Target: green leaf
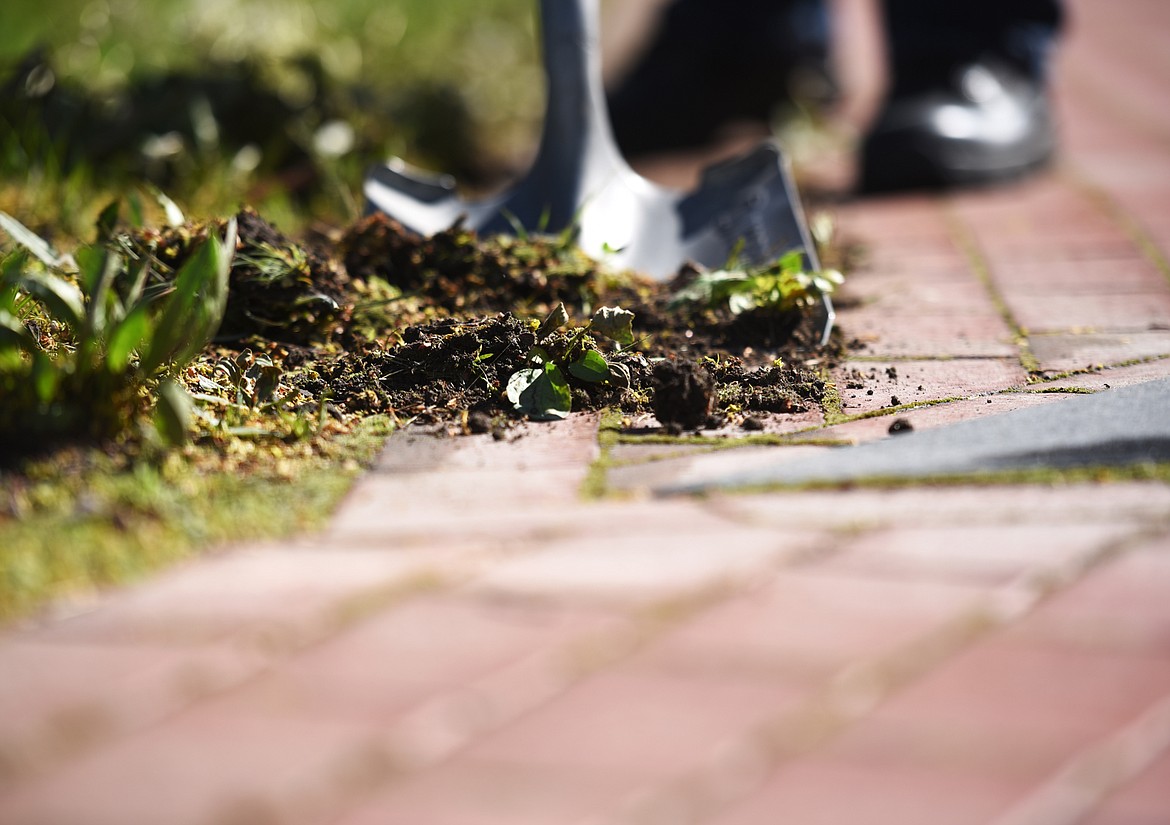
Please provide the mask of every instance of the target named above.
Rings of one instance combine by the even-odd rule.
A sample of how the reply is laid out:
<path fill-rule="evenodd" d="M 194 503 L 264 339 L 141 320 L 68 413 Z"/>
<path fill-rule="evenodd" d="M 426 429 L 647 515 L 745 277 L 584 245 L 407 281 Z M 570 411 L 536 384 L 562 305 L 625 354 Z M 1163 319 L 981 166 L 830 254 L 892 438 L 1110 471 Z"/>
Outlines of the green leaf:
<path fill-rule="evenodd" d="M 85 293 L 92 296 L 97 286 L 105 267 L 106 252 L 101 246 L 91 245 L 79 248 L 75 255 L 78 266 L 78 278 Z"/>
<path fill-rule="evenodd" d="M 746 311 L 757 308 L 759 304 L 752 294 L 744 292 L 736 292 L 729 296 L 727 300 L 728 308 L 733 315 L 739 315 Z"/>
<path fill-rule="evenodd" d="M 77 252 L 78 269 L 85 292 L 89 297 L 86 316 L 89 333 L 104 337 L 107 322 L 112 310 L 115 317 L 121 314 L 121 305 L 113 306 L 117 301 L 117 297 L 111 294 L 111 287 L 124 266 L 121 256 L 97 245 L 84 247 Z"/>
<path fill-rule="evenodd" d="M 104 208 L 99 215 L 95 224 L 96 236 L 95 243 L 104 243 L 113 237 L 120 219 L 121 200 L 115 199 Z"/>
<path fill-rule="evenodd" d="M 804 270 L 804 254 L 801 249 L 797 248 L 786 253 L 778 260 L 777 264 L 769 268 L 781 272 L 798 272 Z"/>
<path fill-rule="evenodd" d="M 524 394 L 544 373 L 543 367 L 538 368 L 528 368 L 519 370 L 511 375 L 506 386 L 506 394 L 508 399 L 517 411 L 522 411 L 523 405 L 522 398 Z"/>
<path fill-rule="evenodd" d="M 122 373 L 128 365 L 131 354 L 141 346 L 150 329 L 149 308 L 147 304 L 138 304 L 113 330 L 107 344 L 107 359 L 113 371 Z"/>
<path fill-rule="evenodd" d="M 30 353 L 40 352 L 38 343 L 21 320 L 4 309 L 0 307 L 0 351 L 10 349 L 20 349 Z"/>
<path fill-rule="evenodd" d="M 17 286 L 42 304 L 55 319 L 67 325 L 76 333 L 80 333 L 84 328 L 86 311 L 82 293 L 77 287 L 55 275 L 44 273 L 26 273 L 17 280 Z"/>
<path fill-rule="evenodd" d="M 218 330 L 227 302 L 229 269 L 236 242 L 236 225 L 234 219 L 228 223 L 225 242 L 221 243 L 214 233 L 193 253 L 176 275 L 173 289 L 162 312 L 155 325 L 155 334 L 140 362 L 145 374 L 151 374 L 167 363 L 184 364 L 207 344 Z"/>
<path fill-rule="evenodd" d="M 34 354 L 31 377 L 38 401 L 43 405 L 48 405 L 54 398 L 61 376 L 61 371 L 51 358 L 43 351 L 39 350 Z"/>
<path fill-rule="evenodd" d="M 525 369 L 516 372 L 510 377 L 506 392 L 516 411 L 526 414 L 534 420 L 554 420 L 566 418 L 571 410 L 571 392 L 561 370 L 554 364 L 549 363 L 540 368 Z"/>
<path fill-rule="evenodd" d="M 537 345 L 532 347 L 528 354 L 527 359 L 531 364 L 538 366 L 543 366 L 544 364 L 553 363 L 554 360 L 549 352 L 541 346 Z"/>
<path fill-rule="evenodd" d="M 632 387 L 633 380 L 629 366 L 623 363 L 611 363 L 609 366 L 609 381 L 612 385 L 628 389 Z"/>
<path fill-rule="evenodd" d="M 141 198 L 135 192 L 131 192 L 127 197 L 128 209 L 129 213 L 128 220 L 131 226 L 135 228 L 141 228 L 145 226 L 144 216 Z"/>
<path fill-rule="evenodd" d="M 633 312 L 619 308 L 601 307 L 594 315 L 590 325 L 590 330 L 613 340 L 622 346 L 628 346 L 635 341 L 632 327 L 635 316 Z"/>
<path fill-rule="evenodd" d="M 832 294 L 836 287 L 843 285 L 845 280 L 841 272 L 833 269 L 816 271 L 813 275 L 813 284 L 822 294 Z"/>
<path fill-rule="evenodd" d="M 569 372 L 578 379 L 589 382 L 599 383 L 608 379 L 610 374 L 608 362 L 600 352 L 590 349 L 580 359 L 572 363 L 568 367 Z"/>
<path fill-rule="evenodd" d="M 566 308 L 563 302 L 554 309 L 541 325 L 537 331 L 537 339 L 542 340 L 565 325 L 569 321 L 569 316 Z"/>
<path fill-rule="evenodd" d="M 15 312 L 15 300 L 18 289 L 17 282 L 27 266 L 29 254 L 27 250 L 17 249 L 0 260 L 0 308 Z"/>
<path fill-rule="evenodd" d="M 281 368 L 270 361 L 266 364 L 258 364 L 256 368 L 257 373 L 253 390 L 252 404 L 256 405 L 271 400 L 279 387 L 280 379 L 282 372 Z"/>
<path fill-rule="evenodd" d="M 688 304 L 714 308 L 724 305 L 733 292 L 752 288 L 748 276 L 742 272 L 720 270 L 713 272 L 704 272 L 699 275 L 689 284 L 674 295 L 669 304 L 672 309 Z"/>
<path fill-rule="evenodd" d="M 180 207 L 166 194 L 156 187 L 150 186 L 148 188 L 151 194 L 163 209 L 165 214 L 168 225 L 172 227 L 177 227 L 186 223 L 186 219 L 184 214 Z"/>
<path fill-rule="evenodd" d="M 127 280 L 131 285 L 124 291 L 124 308 L 128 310 L 137 304 L 142 297 L 145 289 L 147 279 L 150 273 L 150 256 L 144 256 L 139 260 L 132 263 L 127 271 Z"/>
<path fill-rule="evenodd" d="M 746 238 L 740 236 L 737 240 L 732 249 L 729 253 L 723 267 L 724 270 L 734 270 L 740 268 L 743 251 L 746 246 Z"/>
<path fill-rule="evenodd" d="M 66 255 L 61 255 L 54 251 L 50 244 L 7 213 L 0 211 L 0 226 L 14 241 L 32 254 L 46 266 L 52 269 L 60 269 L 72 263 L 72 259 Z"/>
<path fill-rule="evenodd" d="M 155 426 L 165 443 L 174 446 L 185 444 L 192 417 L 193 403 L 185 389 L 174 380 L 164 380 L 159 387 L 154 419 Z"/>

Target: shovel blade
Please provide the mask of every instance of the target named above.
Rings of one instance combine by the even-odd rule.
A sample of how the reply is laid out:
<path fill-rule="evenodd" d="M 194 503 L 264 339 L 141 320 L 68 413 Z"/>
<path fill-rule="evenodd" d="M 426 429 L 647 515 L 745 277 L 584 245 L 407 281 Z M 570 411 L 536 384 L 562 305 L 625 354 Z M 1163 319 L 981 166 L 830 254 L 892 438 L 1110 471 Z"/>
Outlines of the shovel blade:
<path fill-rule="evenodd" d="M 810 266 L 818 266 L 802 209 L 780 148 L 768 141 L 746 155 L 708 168 L 694 192 L 682 193 L 660 187 L 619 166 L 583 177 L 573 170 L 552 180 L 535 171 L 504 195 L 475 202 L 460 199 L 449 176 L 430 176 L 411 169 L 399 160 L 371 171 L 363 189 L 371 211 L 382 211 L 418 234 L 434 234 L 461 219 L 468 228 L 487 233 L 506 233 L 521 227 L 530 232 L 557 232 L 574 227 L 586 252 L 663 280 L 672 276 L 687 262 L 711 268 L 723 266 L 734 253 L 743 265 L 765 265 L 796 248 L 803 251 Z M 568 195 L 570 208 L 553 208 Z M 550 214 L 561 216 L 547 223 Z"/>

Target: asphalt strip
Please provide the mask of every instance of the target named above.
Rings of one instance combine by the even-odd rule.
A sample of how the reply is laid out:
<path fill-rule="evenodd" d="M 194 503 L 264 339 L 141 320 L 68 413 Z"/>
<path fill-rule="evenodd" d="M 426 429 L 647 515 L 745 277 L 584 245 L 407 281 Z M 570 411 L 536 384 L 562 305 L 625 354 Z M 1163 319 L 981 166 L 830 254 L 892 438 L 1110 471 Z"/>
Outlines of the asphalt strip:
<path fill-rule="evenodd" d="M 1050 468 L 1121 467 L 1144 463 L 1170 461 L 1170 378 L 1072 398 L 1068 400 L 923 431 L 915 431 L 856 446 L 834 448 L 816 456 L 785 461 L 747 471 L 688 481 L 685 485 L 668 485 L 655 490 L 661 495 L 702 493 L 713 490 L 820 483 L 859 482 L 869 480 L 914 480 Z"/>

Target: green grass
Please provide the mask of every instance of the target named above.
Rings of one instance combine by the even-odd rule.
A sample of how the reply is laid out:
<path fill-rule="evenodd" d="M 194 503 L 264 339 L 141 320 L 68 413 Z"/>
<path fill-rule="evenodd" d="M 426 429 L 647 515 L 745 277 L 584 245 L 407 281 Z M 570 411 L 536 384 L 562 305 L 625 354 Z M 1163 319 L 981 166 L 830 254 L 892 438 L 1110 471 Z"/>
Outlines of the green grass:
<path fill-rule="evenodd" d="M 147 174 L 196 217 L 227 213 L 245 201 L 290 232 L 317 220 L 340 223 L 357 214 L 362 173 L 371 164 L 397 154 L 420 165 L 467 175 L 473 183 L 505 166 L 535 138 L 543 108 L 543 79 L 538 66 L 533 4 L 528 0 L 284 0 L 61 0 L 50 7 L 28 0 L 7 0 L 0 29 L 0 83 L 12 75 L 19 60 L 35 47 L 46 47 L 50 69 L 24 86 L 73 100 L 56 121 L 73 117 L 78 109 L 113 112 L 136 99 L 145 113 L 174 106 L 170 120 L 111 138 L 125 149 L 117 160 L 65 157 L 62 142 L 45 134 L 12 136 L 0 104 L 0 208 L 38 229 L 49 226 L 70 237 L 85 233 L 103 204 Z M 270 94 L 297 114 L 253 146 L 233 135 L 227 122 L 195 141 L 189 134 L 182 152 L 161 162 L 144 157 L 156 131 L 190 127 L 225 76 L 238 87 Z M 309 188 L 290 198 L 289 187 L 305 170 L 295 165 L 273 174 L 277 157 L 299 149 L 311 154 L 318 175 Z M 183 100 L 149 97 L 149 81 L 182 72 L 204 83 Z M 323 125 L 341 123 L 356 136 L 353 147 L 324 157 L 317 139 Z"/>
<path fill-rule="evenodd" d="M 310 55 L 318 56 L 330 78 L 343 82 L 363 81 L 377 90 L 430 80 L 451 81 L 470 88 L 485 111 L 494 104 L 504 106 L 491 117 L 505 117 L 540 103 L 521 83 L 533 80 L 536 52 L 533 37 L 533 3 L 526 0 L 283 0 L 57 0 L 48 7 L 36 0 L 5 0 L 0 62 L 9 63 L 35 46 L 46 45 L 57 58 L 62 78 L 101 88 L 113 88 L 133 78 L 173 70 L 198 71 L 209 60 L 224 61 L 254 59 L 277 64 Z M 295 96 L 294 80 L 286 79 L 285 92 Z"/>
<path fill-rule="evenodd" d="M 321 528 L 363 467 L 370 463 L 392 428 L 385 418 L 368 418 L 350 434 L 323 443 L 299 455 L 263 456 L 264 448 L 248 445 L 258 453 L 247 472 L 206 464 L 194 450 L 153 461 L 119 462 L 97 451 L 66 451 L 26 466 L 20 475 L 0 474 L 0 622 L 26 614 L 54 597 L 90 593 L 104 586 L 131 581 L 205 548 L 234 542 L 286 536 Z"/>

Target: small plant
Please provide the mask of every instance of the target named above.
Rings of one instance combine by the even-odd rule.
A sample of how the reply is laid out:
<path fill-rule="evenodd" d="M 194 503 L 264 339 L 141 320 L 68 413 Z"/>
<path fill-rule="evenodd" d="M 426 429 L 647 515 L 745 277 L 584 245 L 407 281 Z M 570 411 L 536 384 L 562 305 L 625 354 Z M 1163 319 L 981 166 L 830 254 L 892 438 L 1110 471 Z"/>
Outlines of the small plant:
<path fill-rule="evenodd" d="M 587 383 L 613 383 L 629 387 L 630 375 L 624 365 L 609 362 L 596 347 L 590 332 L 610 339 L 619 347 L 631 345 L 634 341 L 632 329 L 633 313 L 617 308 L 604 307 L 598 310 L 588 324 L 567 335 L 558 332 L 569 321 L 567 310 L 562 302 L 536 330 L 537 343 L 527 355 L 528 366 L 513 373 L 506 384 L 506 394 L 515 411 L 526 414 L 535 420 L 563 419 L 571 412 L 572 398 L 567 375 Z"/>
<path fill-rule="evenodd" d="M 695 280 L 675 294 L 671 302 L 672 307 L 691 305 L 715 309 L 727 308 L 733 316 L 755 309 L 785 312 L 813 306 L 826 295 L 830 295 L 845 281 L 840 272 L 833 270 L 805 271 L 803 255 L 798 249 L 784 255 L 774 263 L 762 268 L 742 270 L 727 269 L 699 274 Z"/>
<path fill-rule="evenodd" d="M 72 256 L 57 255 L 48 244 L 10 216 L 0 212 L 0 227 L 21 247 L 0 260 L 0 440 L 29 449 L 63 438 L 111 438 L 131 429 L 153 408 L 156 430 L 168 444 L 184 441 L 191 412 L 191 398 L 173 377 L 211 340 L 221 322 L 227 298 L 229 268 L 236 240 L 235 222 L 228 222 L 225 241 L 213 234 L 192 254 L 170 282 L 152 283 L 152 255 L 132 257 L 103 242 L 83 246 Z"/>

